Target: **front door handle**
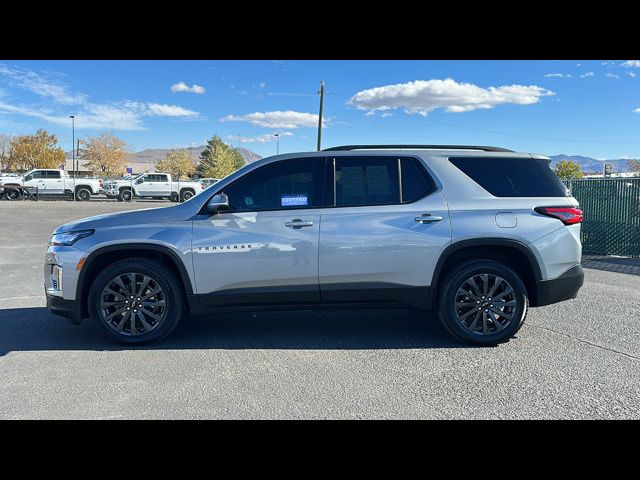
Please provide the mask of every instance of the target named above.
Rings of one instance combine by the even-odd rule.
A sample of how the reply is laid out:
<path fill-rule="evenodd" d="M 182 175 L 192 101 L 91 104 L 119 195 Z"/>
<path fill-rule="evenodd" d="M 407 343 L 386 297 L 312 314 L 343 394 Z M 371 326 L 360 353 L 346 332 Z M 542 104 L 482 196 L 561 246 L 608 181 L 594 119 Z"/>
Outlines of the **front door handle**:
<path fill-rule="evenodd" d="M 299 229 L 305 227 L 313 226 L 315 224 L 311 221 L 303 221 L 300 219 L 295 219 L 293 220 L 285 223 L 285 226 L 291 228 L 295 229 Z"/>
<path fill-rule="evenodd" d="M 420 216 L 414 217 L 414 221 L 421 224 L 435 222 L 443 220 L 443 216 L 435 216 L 428 213 L 425 213 Z"/>

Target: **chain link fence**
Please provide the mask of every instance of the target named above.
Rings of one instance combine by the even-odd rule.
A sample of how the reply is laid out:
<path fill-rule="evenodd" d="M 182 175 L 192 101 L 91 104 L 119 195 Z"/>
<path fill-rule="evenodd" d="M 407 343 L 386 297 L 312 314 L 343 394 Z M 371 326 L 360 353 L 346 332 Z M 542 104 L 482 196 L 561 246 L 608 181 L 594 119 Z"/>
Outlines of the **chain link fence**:
<path fill-rule="evenodd" d="M 589 179 L 567 180 L 563 182 L 578 201 L 583 212 L 584 216 L 581 229 L 581 239 L 583 246 L 583 253 L 591 255 L 613 255 L 640 258 L 640 178 L 601 178 L 599 179 Z"/>

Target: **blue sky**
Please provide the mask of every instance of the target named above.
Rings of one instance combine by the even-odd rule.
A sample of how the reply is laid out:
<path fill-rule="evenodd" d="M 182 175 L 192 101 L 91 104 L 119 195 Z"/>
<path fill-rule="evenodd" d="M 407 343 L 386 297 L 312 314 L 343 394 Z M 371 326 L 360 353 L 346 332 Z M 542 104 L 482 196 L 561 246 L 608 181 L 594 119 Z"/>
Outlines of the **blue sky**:
<path fill-rule="evenodd" d="M 280 132 L 280 152 L 315 150 L 320 79 L 326 81 L 324 147 L 354 143 L 450 143 L 499 145 L 517 150 L 550 154 L 577 154 L 599 158 L 640 158 L 640 60 L 512 61 L 267 61 L 0 61 L 0 133 L 12 135 L 31 133 L 41 127 L 57 135 L 64 149 L 72 148 L 70 114 L 76 115 L 76 137 L 110 132 L 126 140 L 134 152 L 142 149 L 197 146 L 216 133 L 233 146 L 239 144 L 264 156 L 276 153 L 275 133 Z"/>

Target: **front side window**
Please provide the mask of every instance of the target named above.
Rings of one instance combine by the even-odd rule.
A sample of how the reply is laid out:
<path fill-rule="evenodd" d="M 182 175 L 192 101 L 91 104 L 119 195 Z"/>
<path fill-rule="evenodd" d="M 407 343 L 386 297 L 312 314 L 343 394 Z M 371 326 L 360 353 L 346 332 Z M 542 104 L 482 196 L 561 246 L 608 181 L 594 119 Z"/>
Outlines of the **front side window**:
<path fill-rule="evenodd" d="M 267 165 L 247 174 L 225 188 L 222 192 L 228 195 L 230 210 L 237 212 L 248 211 L 281 210 L 312 208 L 320 208 L 323 204 L 324 158 L 301 158 L 303 159 L 287 160 Z"/>
<path fill-rule="evenodd" d="M 43 172 L 41 171 L 34 171 L 33 173 L 32 171 L 31 178 L 34 179 L 40 179 L 44 178 Z"/>

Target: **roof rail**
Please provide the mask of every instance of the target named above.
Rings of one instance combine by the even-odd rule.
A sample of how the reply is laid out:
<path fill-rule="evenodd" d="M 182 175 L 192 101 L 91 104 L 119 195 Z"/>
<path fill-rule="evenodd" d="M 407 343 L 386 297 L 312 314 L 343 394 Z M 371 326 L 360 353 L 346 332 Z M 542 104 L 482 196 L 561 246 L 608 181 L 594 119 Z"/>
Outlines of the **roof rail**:
<path fill-rule="evenodd" d="M 513 153 L 515 151 L 499 147 L 487 146 L 455 145 L 346 145 L 323 149 L 323 151 L 346 151 L 370 149 L 423 149 L 446 150 L 478 150 L 490 152 L 509 152 Z"/>

